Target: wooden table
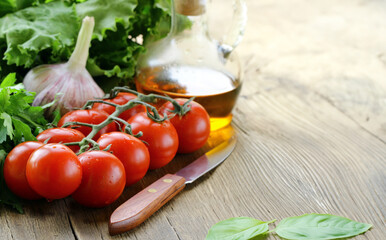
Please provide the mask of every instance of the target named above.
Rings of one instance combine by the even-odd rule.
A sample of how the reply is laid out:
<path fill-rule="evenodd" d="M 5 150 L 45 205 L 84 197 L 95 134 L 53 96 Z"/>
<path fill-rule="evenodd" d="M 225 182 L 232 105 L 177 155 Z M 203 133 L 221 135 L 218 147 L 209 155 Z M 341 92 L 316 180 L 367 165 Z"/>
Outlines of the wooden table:
<path fill-rule="evenodd" d="M 27 205 L 23 216 L 7 208 L 0 208 L 0 239 L 166 239 L 204 239 L 209 228 L 218 221 L 237 216 L 248 216 L 263 220 L 277 219 L 314 212 L 335 214 L 359 221 L 374 224 L 372 230 L 354 239 L 386 239 L 385 219 L 386 121 L 386 2 L 381 0 L 366 1 L 360 0 L 248 0 L 249 20 L 244 40 L 238 49 L 245 72 L 244 85 L 234 113 L 233 127 L 238 136 L 238 143 L 234 152 L 223 164 L 206 176 L 189 186 L 143 224 L 130 232 L 113 237 L 108 234 L 108 220 L 113 210 L 121 203 L 166 173 L 174 172 L 201 154 L 199 153 L 178 157 L 165 168 L 150 172 L 141 182 L 127 189 L 117 202 L 103 209 L 89 209 L 81 207 L 69 199 L 51 202 L 38 201 Z M 280 239 L 272 234 L 265 239 Z"/>

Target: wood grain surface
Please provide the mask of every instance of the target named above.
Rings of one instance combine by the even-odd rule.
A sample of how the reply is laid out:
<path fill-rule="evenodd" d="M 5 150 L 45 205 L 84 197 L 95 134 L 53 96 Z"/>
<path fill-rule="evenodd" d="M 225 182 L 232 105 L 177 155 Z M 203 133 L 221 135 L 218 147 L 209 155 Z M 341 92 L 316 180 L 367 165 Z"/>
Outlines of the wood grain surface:
<path fill-rule="evenodd" d="M 111 215 L 109 223 L 109 231 L 110 235 L 120 234 L 128 231 L 138 226 L 150 217 L 154 213 L 181 191 L 185 186 L 186 178 L 172 174 L 167 174 L 151 184 L 129 199 L 115 210 Z"/>
<path fill-rule="evenodd" d="M 373 224 L 373 228 L 365 234 L 354 239 L 386 240 L 385 214 L 386 184 L 386 0 L 247 0 L 249 16 L 245 37 L 237 51 L 245 71 L 243 88 L 235 110 L 232 126 L 238 137 L 236 149 L 226 161 L 213 171 L 186 187 L 183 191 L 137 228 L 126 233 L 111 237 L 108 232 L 108 223 L 111 213 L 123 202 L 167 173 L 173 173 L 215 145 L 214 140 L 202 150 L 193 154 L 179 156 L 164 168 L 149 172 L 140 182 L 126 189 L 118 201 L 103 209 L 90 209 L 79 206 L 70 198 L 49 203 L 44 201 L 28 202 L 23 216 L 8 208 L 0 208 L 0 239 L 128 239 L 203 240 L 212 224 L 231 217 L 245 216 L 252 217 L 265 221 L 314 212 L 340 215 L 354 220 Z M 211 15 L 212 26 L 218 25 L 228 13 L 220 3 L 213 11 L 223 14 Z M 212 139 L 219 139 L 233 129 L 227 129 L 222 132 L 213 133 Z M 263 239 L 280 239 L 277 235 L 271 234 Z M 214 27 L 214 35 L 221 34 L 221 28 Z"/>

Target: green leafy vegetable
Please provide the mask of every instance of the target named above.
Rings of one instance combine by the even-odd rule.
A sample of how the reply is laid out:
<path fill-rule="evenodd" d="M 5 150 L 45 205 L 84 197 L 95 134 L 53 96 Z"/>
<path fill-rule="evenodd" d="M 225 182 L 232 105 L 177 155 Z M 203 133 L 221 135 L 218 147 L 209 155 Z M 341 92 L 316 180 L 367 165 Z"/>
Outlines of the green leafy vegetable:
<path fill-rule="evenodd" d="M 4 150 L 0 150 L 0 172 L 1 170 L 0 179 L 0 189 L 1 187 L 0 196 L 0 204 L 5 204 L 10 206 L 16 209 L 19 213 L 23 213 L 23 209 L 22 207 L 21 200 L 10 191 L 7 186 L 4 179 L 3 172 L 4 161 L 6 156 L 6 152 Z"/>
<path fill-rule="evenodd" d="M 20 212 L 22 213 L 21 200 L 17 197 L 7 188 L 3 175 L 3 166 L 6 155 L 13 147 L 22 142 L 36 140 L 35 136 L 46 128 L 47 124 L 47 120 L 43 116 L 44 108 L 51 106 L 49 104 L 43 107 L 36 107 L 30 106 L 34 99 L 35 94 L 25 90 L 22 84 L 15 84 L 16 80 L 15 73 L 12 73 L 3 79 L 0 85 L 0 190 L 0 203 L 10 205 Z"/>
<path fill-rule="evenodd" d="M 4 60 L 6 60 L 8 65 L 14 64 L 18 66 L 30 67 L 35 64 L 38 54 L 42 51 L 48 49 L 52 59 L 60 59 L 68 56 L 69 48 L 73 46 L 80 26 L 74 9 L 63 2 L 59 1 L 40 5 L 37 7 L 30 7 L 5 16 L 3 19 L 0 34 L 0 39 L 5 39 L 7 43 L 7 49 L 4 54 Z"/>
<path fill-rule="evenodd" d="M 116 0 L 112 1 L 106 0 L 8 0 L 0 2 L 0 55 L 4 56 L 0 61 L 0 79 L 9 73 L 17 71 L 21 78 L 28 69 L 41 64 L 56 63 L 67 61 L 74 47 L 81 20 L 86 15 L 95 17 L 96 23 L 90 50 L 90 55 L 87 67 L 92 76 L 118 77 L 126 81 L 132 78 L 135 72 L 136 60 L 138 56 L 144 49 L 141 42 L 136 39 L 140 37 L 146 41 L 150 39 L 157 39 L 166 35 L 170 27 L 171 0 Z"/>
<path fill-rule="evenodd" d="M 256 219 L 245 217 L 231 218 L 220 222 L 214 225 L 209 231 L 206 240 L 247 240 L 271 232 L 275 232 L 282 238 L 293 240 L 322 240 L 346 238 L 356 236 L 365 232 L 371 228 L 371 224 L 357 222 L 343 217 L 326 214 L 306 214 L 301 216 L 285 218 L 277 225 L 276 229 L 269 231 L 268 225 L 276 220 L 265 222 Z"/>
<path fill-rule="evenodd" d="M 247 240 L 255 237 L 259 235 L 265 234 L 269 231 L 268 224 L 275 221 L 265 222 L 247 217 L 238 217 L 236 218 L 231 218 L 220 222 L 214 225 L 209 231 L 208 235 L 206 236 L 206 240 Z"/>
<path fill-rule="evenodd" d="M 43 117 L 44 107 L 33 107 L 31 104 L 34 98 L 34 93 L 28 92 L 24 89 L 22 84 L 14 85 L 16 78 L 14 73 L 9 75 L 1 82 L 0 87 L 0 149 L 8 152 L 16 145 L 24 141 L 36 140 L 35 135 L 44 130 L 47 124 L 47 120 Z"/>
<path fill-rule="evenodd" d="M 124 26 L 124 29 L 130 31 L 132 27 L 131 22 L 135 15 L 134 9 L 136 8 L 137 4 L 136 0 L 115 1 L 107 0 L 89 0 L 76 6 L 76 11 L 78 16 L 82 19 L 87 16 L 91 16 L 95 18 L 94 36 L 101 41 L 106 37 L 105 32 L 109 30 L 116 32 L 117 30 L 116 23 L 118 22 Z"/>
<path fill-rule="evenodd" d="M 291 217 L 283 219 L 277 226 L 275 232 L 281 237 L 288 239 L 305 239 L 309 240 L 311 239 L 315 240 L 320 239 L 330 239 L 345 238 L 355 236 L 365 232 L 372 227 L 369 224 L 357 222 L 343 217 L 326 214 L 306 214 L 301 216 L 295 217 Z"/>
<path fill-rule="evenodd" d="M 12 12 L 14 12 L 27 7 L 38 4 L 39 2 L 39 0 L 3 0 L 1 1 L 0 2 L 0 17 L 1 17 L 6 14 Z"/>

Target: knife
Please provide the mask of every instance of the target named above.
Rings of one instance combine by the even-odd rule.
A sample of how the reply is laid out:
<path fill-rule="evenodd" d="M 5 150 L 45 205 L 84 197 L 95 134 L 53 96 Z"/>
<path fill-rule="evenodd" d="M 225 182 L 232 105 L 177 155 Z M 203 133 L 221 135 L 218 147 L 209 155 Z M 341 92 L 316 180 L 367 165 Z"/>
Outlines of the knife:
<path fill-rule="evenodd" d="M 110 235 L 122 233 L 134 228 L 143 222 L 170 200 L 185 187 L 185 185 L 191 183 L 223 162 L 231 153 L 235 147 L 236 143 L 236 137 L 234 134 L 231 138 L 223 142 L 174 174 L 167 174 L 150 185 L 119 206 L 111 215 L 109 225 L 109 231 Z"/>

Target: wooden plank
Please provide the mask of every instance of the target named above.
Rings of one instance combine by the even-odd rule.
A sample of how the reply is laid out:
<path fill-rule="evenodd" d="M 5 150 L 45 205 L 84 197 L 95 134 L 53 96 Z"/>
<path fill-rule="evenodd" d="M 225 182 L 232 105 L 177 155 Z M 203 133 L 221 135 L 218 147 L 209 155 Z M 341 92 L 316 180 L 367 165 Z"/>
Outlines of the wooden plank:
<path fill-rule="evenodd" d="M 198 239 L 203 239 L 210 225 L 229 217 L 244 216 L 252 216 L 262 220 L 281 219 L 285 217 L 314 212 L 335 214 L 374 224 L 374 230 L 356 239 L 382 239 L 384 224 L 383 204 L 385 180 L 384 174 L 386 150 L 383 143 L 363 129 L 324 99 L 307 87 L 291 88 L 285 85 L 256 94 L 255 91 L 266 79 L 247 81 L 241 98 L 235 115 L 234 124 L 240 136 L 237 149 L 227 161 L 207 177 L 183 193 L 173 205 L 173 211 L 178 213 L 172 221 L 179 235 L 187 237 L 194 232 Z M 267 239 L 279 239 L 272 236 Z M 189 209 L 188 213 L 183 209 Z"/>
<path fill-rule="evenodd" d="M 385 142 L 386 136 L 385 118 L 386 110 L 386 104 L 385 100 L 386 84 L 384 77 L 386 73 L 386 44 L 386 26 L 384 18 L 386 14 L 386 1 L 378 1 L 365 2 L 359 1 L 341 1 L 337 2 L 332 0 L 322 1 L 280 0 L 273 3 L 267 0 L 260 1 L 247 1 L 250 12 L 246 35 L 242 43 L 237 49 L 244 60 L 252 55 L 255 60 L 248 68 L 260 69 L 260 76 L 271 78 L 273 82 L 265 87 L 285 83 L 285 79 L 290 79 L 297 84 L 304 84 L 318 93 L 365 129 Z M 222 29 L 212 27 L 216 32 Z"/>
<path fill-rule="evenodd" d="M 10 225 L 9 221 L 10 221 L 4 213 L 3 215 L 4 210 L 2 209 L 5 207 L 1 207 L 0 213 L 0 239 L 13 239 L 11 230 L 9 225 Z"/>
<path fill-rule="evenodd" d="M 174 173 L 191 162 L 202 154 L 215 146 L 224 139 L 228 138 L 234 132 L 230 127 L 227 131 L 212 133 L 208 142 L 201 150 L 191 154 L 179 155 L 169 164 L 161 169 L 149 171 L 145 177 L 138 183 L 126 188 L 122 196 L 114 203 L 104 208 L 98 209 L 91 209 L 80 206 L 70 199 L 65 200 L 69 210 L 69 214 L 75 234 L 78 239 L 157 239 L 161 236 L 161 239 L 185 239 L 190 238 L 187 236 L 182 237 L 175 229 L 173 219 L 180 213 L 173 210 L 173 206 L 177 200 L 180 196 L 176 196 L 177 199 L 173 199 L 146 221 L 139 227 L 126 233 L 111 237 L 108 233 L 108 221 L 112 212 L 121 204 L 126 200 L 167 173 Z M 201 222 L 195 221 L 195 225 L 200 226 Z"/>
<path fill-rule="evenodd" d="M 386 57 L 386 14 L 385 1 L 334 0 L 316 1 L 295 0 L 259 1 L 248 0 L 249 20 L 245 39 L 238 49 L 245 71 L 245 82 L 235 112 L 233 126 L 239 137 L 238 144 L 233 154 L 215 170 L 189 186 L 139 227 L 127 233 L 113 237 L 108 236 L 107 225 L 110 214 L 121 203 L 166 173 L 175 172 L 215 144 L 211 142 L 203 151 L 190 155 L 180 156 L 165 168 L 149 172 L 141 182 L 127 189 L 117 202 L 105 208 L 93 209 L 81 207 L 70 198 L 52 203 L 40 201 L 27 205 L 25 215 L 20 215 L 9 209 L 0 209 L 0 239 L 203 239 L 212 225 L 227 218 L 241 216 L 249 216 L 264 220 L 278 219 L 310 212 L 330 213 L 373 224 L 373 229 L 354 239 L 385 239 L 385 206 L 386 178 L 385 174 L 386 108 Z M 280 239 L 272 234 L 265 239 Z M 223 14 L 219 14 L 215 19 L 222 21 Z"/>
<path fill-rule="evenodd" d="M 1 231 L 2 239 L 35 239 L 48 240 L 55 239 L 59 240 L 61 239 L 65 240 L 76 239 L 72 232 L 72 228 L 67 213 L 67 207 L 63 200 L 48 203 L 44 200 L 38 200 L 36 201 L 32 201 L 25 205 L 24 210 L 26 212 L 22 215 L 11 209 L 5 208 L 0 209 L 0 215 L 5 219 L 7 228 L 5 232 Z"/>
<path fill-rule="evenodd" d="M 83 207 L 76 203 L 71 199 L 67 199 L 70 211 L 70 218 L 74 228 L 74 232 L 78 239 L 112 239 L 108 231 L 108 223 L 111 213 L 123 202 L 144 188 L 143 184 L 139 183 L 126 189 L 124 193 L 118 201 L 104 208 L 98 209 L 91 209 Z M 154 234 L 156 231 L 160 236 L 164 236 L 171 240 L 178 239 L 169 224 L 163 216 L 161 219 L 157 218 L 153 219 L 151 224 L 148 224 L 146 220 L 138 231 L 125 233 L 114 237 L 114 239 L 149 239 L 149 232 Z M 151 227 L 151 231 L 147 230 Z"/>

